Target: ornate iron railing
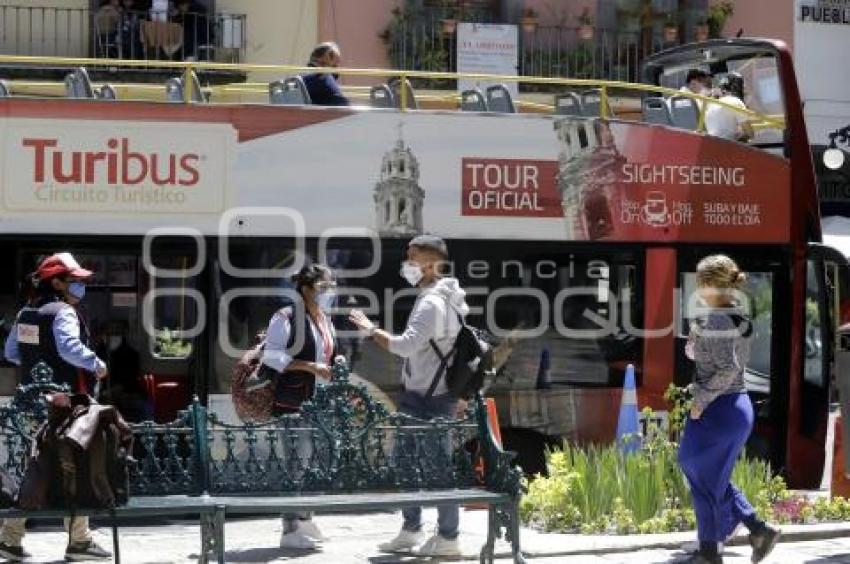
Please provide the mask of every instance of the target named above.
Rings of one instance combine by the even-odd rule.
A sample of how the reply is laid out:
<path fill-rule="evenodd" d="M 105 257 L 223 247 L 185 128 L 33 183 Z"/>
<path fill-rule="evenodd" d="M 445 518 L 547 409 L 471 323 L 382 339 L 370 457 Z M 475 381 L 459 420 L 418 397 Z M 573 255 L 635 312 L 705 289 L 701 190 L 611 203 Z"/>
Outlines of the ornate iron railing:
<path fill-rule="evenodd" d="M 594 27 L 556 26 L 534 26 L 530 29 L 518 27 L 518 75 L 527 76 L 638 81 L 641 63 L 644 58 L 676 43 L 666 40 L 661 27 L 638 31 L 631 31 Z M 450 72 L 456 71 L 457 41 L 457 20 L 447 18 L 443 10 L 426 10 L 420 12 L 398 11 L 380 36 L 386 47 L 390 64 L 395 68 L 407 70 Z M 463 20 L 490 24 L 489 19 L 474 15 L 470 18 L 465 14 Z"/>

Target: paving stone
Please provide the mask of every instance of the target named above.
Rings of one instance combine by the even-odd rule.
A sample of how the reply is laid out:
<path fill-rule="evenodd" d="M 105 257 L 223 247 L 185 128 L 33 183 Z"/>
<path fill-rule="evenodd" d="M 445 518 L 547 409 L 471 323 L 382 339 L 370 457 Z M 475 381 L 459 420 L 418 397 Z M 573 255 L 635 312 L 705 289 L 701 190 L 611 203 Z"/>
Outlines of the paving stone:
<path fill-rule="evenodd" d="M 226 527 L 227 563 L 259 562 L 303 564 L 418 564 L 434 560 L 379 554 L 377 544 L 394 536 L 400 528 L 400 515 L 384 512 L 359 515 L 318 515 L 315 521 L 330 539 L 319 553 L 285 551 L 278 548 L 281 529 L 280 519 L 260 519 L 228 520 Z M 628 563 L 651 564 L 681 560 L 685 555 L 680 546 L 696 537 L 693 532 L 664 535 L 597 536 L 549 534 L 523 529 L 522 540 L 530 562 L 548 564 L 597 564 Z M 156 526 L 146 526 L 141 522 L 121 527 L 122 562 L 126 564 L 179 564 L 196 562 L 199 548 L 199 527 L 195 522 L 159 520 Z M 823 539 L 780 544 L 766 564 L 850 562 L 850 524 L 782 528 L 788 537 L 812 534 L 828 537 Z M 38 563 L 61 562 L 67 538 L 59 525 L 40 525 L 25 538 L 25 547 L 35 555 L 31 562 Z M 461 544 L 465 561 L 477 561 L 479 551 L 486 538 L 486 511 L 463 511 L 461 523 Z M 749 563 L 750 549 L 744 544 L 728 547 L 724 561 L 733 564 Z M 111 547 L 111 533 L 107 522 L 100 521 L 94 537 L 105 547 Z M 497 545 L 498 562 L 509 562 L 510 546 L 502 540 Z M 425 509 L 424 516 L 427 531 L 432 532 L 436 522 L 436 511 Z M 745 536 L 737 540 L 745 544 Z"/>

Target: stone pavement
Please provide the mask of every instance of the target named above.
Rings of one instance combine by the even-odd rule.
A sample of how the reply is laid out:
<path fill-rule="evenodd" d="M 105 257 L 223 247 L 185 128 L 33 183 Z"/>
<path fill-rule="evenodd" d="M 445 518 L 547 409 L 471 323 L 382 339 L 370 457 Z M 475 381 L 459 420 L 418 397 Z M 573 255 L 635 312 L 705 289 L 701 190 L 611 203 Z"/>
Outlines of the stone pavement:
<path fill-rule="evenodd" d="M 319 515 L 315 520 L 330 539 L 318 553 L 284 551 L 278 548 L 281 521 L 272 519 L 229 520 L 226 527 L 227 563 L 290 562 L 294 564 L 350 564 L 361 563 L 384 564 L 434 562 L 429 560 L 380 554 L 376 549 L 377 543 L 392 537 L 400 527 L 400 516 L 392 513 L 372 513 L 360 515 Z M 596 536 L 545 534 L 523 529 L 523 549 L 530 561 L 551 564 L 634 562 L 648 563 L 673 561 L 682 556 L 681 546 L 694 538 L 694 532 L 662 535 Z M 199 533 L 196 521 L 162 521 L 155 526 L 135 523 L 120 527 L 122 562 L 126 564 L 162 564 L 195 562 L 199 547 Z M 783 528 L 788 542 L 782 543 L 768 563 L 823 562 L 850 562 L 850 522 L 846 524 Z M 33 554 L 32 563 L 60 562 L 68 539 L 59 527 L 41 524 L 25 538 L 24 545 Z M 462 548 L 466 560 L 475 560 L 486 535 L 486 511 L 464 511 L 462 515 Z M 735 564 L 749 562 L 749 548 L 745 546 L 729 547 L 726 561 Z M 97 541 L 106 547 L 112 546 L 109 524 L 102 521 L 95 534 Z M 436 520 L 436 511 L 425 509 L 426 528 L 432 528 Z M 497 554 L 509 555 L 509 546 L 501 540 L 497 545 Z"/>

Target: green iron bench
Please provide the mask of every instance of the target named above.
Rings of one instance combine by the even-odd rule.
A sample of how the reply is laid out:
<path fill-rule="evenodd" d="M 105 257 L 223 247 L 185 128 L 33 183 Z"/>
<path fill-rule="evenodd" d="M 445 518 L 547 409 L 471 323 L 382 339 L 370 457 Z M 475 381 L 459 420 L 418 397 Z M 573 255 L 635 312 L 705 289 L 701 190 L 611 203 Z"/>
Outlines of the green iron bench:
<path fill-rule="evenodd" d="M 167 424 L 148 422 L 133 425 L 135 453 L 141 457 L 130 467 L 131 497 L 126 505 L 110 509 L 76 508 L 73 515 L 111 517 L 113 524 L 113 546 L 115 562 L 120 563 L 120 549 L 116 523 L 118 518 L 155 518 L 169 516 L 197 515 L 201 523 L 201 562 L 206 562 L 210 554 L 215 553 L 215 516 L 224 510 L 212 502 L 209 496 L 199 495 L 196 422 L 194 418 L 196 411 L 194 404 L 191 409 L 182 412 L 174 422 Z M 19 480 L 23 476 L 32 438 L 40 424 L 47 418 L 46 393 L 69 392 L 68 387 L 52 382 L 52 369 L 40 362 L 32 371 L 30 383 L 18 386 L 10 403 L 0 409 L 0 467 L 10 476 Z M 29 510 L 14 508 L 1 508 L 0 519 L 23 517 L 28 518 L 59 518 L 69 516 L 69 509 L 51 509 Z"/>
<path fill-rule="evenodd" d="M 482 396 L 471 401 L 463 419 L 424 421 L 391 411 L 371 397 L 364 386 L 350 383 L 345 362 L 340 358 L 334 365 L 332 382 L 318 389 L 314 398 L 303 405 L 301 412 L 260 424 L 226 424 L 196 400 L 170 424 L 147 422 L 133 424 L 136 462 L 131 469 L 131 497 L 128 505 L 109 510 L 78 510 L 77 515 L 110 515 L 114 517 L 150 517 L 168 515 L 198 515 L 201 526 L 200 562 L 225 562 L 225 524 L 228 516 L 292 513 L 310 511 L 318 513 L 351 512 L 456 503 L 488 505 L 488 538 L 480 553 L 481 562 L 493 562 L 495 540 L 505 531 L 515 562 L 524 562 L 520 548 L 518 504 L 522 491 L 520 470 L 512 464 L 513 454 L 502 451 L 494 439 Z M 11 406 L 0 410 L 0 445 L 5 445 L 6 459 L 0 458 L 0 466 L 20 475 L 32 432 L 46 412 L 40 395 L 55 388 L 55 384 L 35 379 L 32 385 L 20 386 Z M 67 510 L 23 511 L 3 508 L 0 517 L 67 517 Z M 121 561 L 116 527 L 112 527 L 116 561 Z"/>

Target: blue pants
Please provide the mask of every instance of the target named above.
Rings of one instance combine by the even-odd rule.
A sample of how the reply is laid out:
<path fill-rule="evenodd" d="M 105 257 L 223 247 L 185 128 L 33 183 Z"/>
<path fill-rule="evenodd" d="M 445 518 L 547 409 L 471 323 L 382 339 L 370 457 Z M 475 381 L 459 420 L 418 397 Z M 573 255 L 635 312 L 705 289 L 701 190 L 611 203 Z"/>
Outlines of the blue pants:
<path fill-rule="evenodd" d="M 457 399 L 448 394 L 426 398 L 414 392 L 401 392 L 398 408 L 400 412 L 425 420 L 440 417 L 452 419 L 456 417 Z M 452 539 L 458 537 L 459 517 L 459 506 L 455 504 L 438 505 L 438 532 L 442 537 Z M 422 511 L 421 507 L 409 507 L 402 511 L 404 520 L 403 529 L 410 531 L 420 531 L 422 526 L 421 519 Z"/>
<path fill-rule="evenodd" d="M 693 498 L 698 531 L 699 542 L 722 542 L 733 533 L 738 524 L 753 519 L 756 513 L 746 498 L 730 481 L 733 468 L 752 430 L 754 419 L 752 404 L 747 393 L 735 393 L 720 396 L 710 403 L 698 420 L 687 419 L 678 454 L 679 463 L 689 483 Z"/>

